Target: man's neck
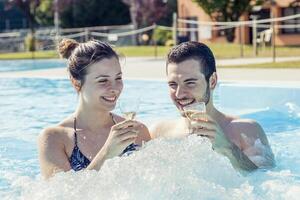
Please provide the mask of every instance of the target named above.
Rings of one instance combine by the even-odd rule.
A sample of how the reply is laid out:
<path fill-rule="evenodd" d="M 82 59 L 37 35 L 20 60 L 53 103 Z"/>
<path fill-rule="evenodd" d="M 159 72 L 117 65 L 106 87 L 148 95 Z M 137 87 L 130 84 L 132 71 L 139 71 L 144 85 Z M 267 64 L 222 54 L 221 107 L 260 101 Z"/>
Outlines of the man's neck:
<path fill-rule="evenodd" d="M 224 128 L 227 126 L 229 121 L 230 121 L 230 117 L 229 117 L 225 114 L 216 109 L 212 104 L 207 110 L 207 114 L 223 129 Z"/>

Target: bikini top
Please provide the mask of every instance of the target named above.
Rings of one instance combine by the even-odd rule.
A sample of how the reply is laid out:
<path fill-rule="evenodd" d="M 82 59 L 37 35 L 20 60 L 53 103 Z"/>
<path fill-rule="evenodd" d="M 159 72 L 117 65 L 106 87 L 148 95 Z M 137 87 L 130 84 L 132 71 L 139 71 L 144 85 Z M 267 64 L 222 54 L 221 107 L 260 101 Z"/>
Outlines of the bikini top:
<path fill-rule="evenodd" d="M 76 125 L 76 118 L 74 118 L 74 139 L 75 143 L 74 148 L 70 157 L 69 160 L 71 168 L 75 171 L 77 171 L 81 170 L 85 168 L 89 165 L 91 161 L 81 152 L 78 146 L 77 138 Z M 125 148 L 120 156 L 124 155 L 128 155 L 132 153 L 134 151 L 136 151 L 139 146 L 139 145 L 133 143 L 131 144 Z M 115 125 L 117 123 L 112 114 L 111 115 L 112 119 Z"/>

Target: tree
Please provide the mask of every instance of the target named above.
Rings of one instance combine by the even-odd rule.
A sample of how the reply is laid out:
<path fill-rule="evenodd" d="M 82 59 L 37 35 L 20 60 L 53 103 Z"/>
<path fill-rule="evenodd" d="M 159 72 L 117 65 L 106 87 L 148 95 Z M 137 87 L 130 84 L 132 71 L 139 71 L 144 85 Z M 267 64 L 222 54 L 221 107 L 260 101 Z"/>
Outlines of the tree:
<path fill-rule="evenodd" d="M 253 6 L 260 5 L 264 2 L 261 0 L 213 0 L 215 1 L 207 0 L 192 0 L 195 2 L 215 21 L 222 21 L 229 22 L 238 21 L 242 14 L 246 12 L 250 12 L 252 10 Z M 226 40 L 232 43 L 235 37 L 235 27 L 231 28 L 225 29 Z"/>
<path fill-rule="evenodd" d="M 136 29 L 149 26 L 155 23 L 159 20 L 164 16 L 166 15 L 167 10 L 167 6 L 166 1 L 162 0 L 122 0 L 123 2 L 129 6 L 130 12 L 130 16 L 134 29 Z M 152 31 L 149 31 L 148 35 L 152 36 Z M 136 36 L 136 43 L 139 44 L 138 38 Z"/>
<path fill-rule="evenodd" d="M 65 9 L 62 9 L 60 13 L 61 26 L 66 28 L 73 27 L 101 26 L 112 25 L 122 25 L 130 23 L 130 16 L 128 7 L 120 0 L 100 0 L 102 1 L 96 0 L 68 0 L 70 1 L 68 6 L 65 6 Z"/>
<path fill-rule="evenodd" d="M 8 0 L 6 4 L 6 9 L 10 9 L 14 6 L 18 7 L 23 13 L 27 19 L 29 24 L 29 26 L 32 36 L 34 35 L 36 22 L 36 17 L 35 19 L 37 8 L 40 4 L 40 0 Z"/>
<path fill-rule="evenodd" d="M 157 22 L 159 25 L 168 26 L 172 26 L 173 24 L 173 13 L 177 13 L 177 0 L 167 0 L 166 6 L 167 6 L 165 15 L 160 18 Z"/>
<path fill-rule="evenodd" d="M 167 9 L 167 5 L 165 1 L 161 0 L 122 0 L 123 2 L 129 6 L 131 19 L 132 22 L 136 28 L 139 28 L 151 25 L 156 22 L 164 16 L 165 16 Z"/>
<path fill-rule="evenodd" d="M 39 25 L 46 26 L 51 26 L 55 23 L 53 22 L 54 16 L 54 1 L 52 0 L 48 0 L 44 1 L 41 1 L 41 2 L 39 6 L 36 11 L 36 20 Z"/>
<path fill-rule="evenodd" d="M 36 43 L 35 36 L 35 30 L 37 22 L 36 19 L 36 15 L 37 9 L 40 4 L 40 0 L 8 0 L 6 4 L 6 9 L 10 9 L 15 6 L 19 8 L 23 13 L 27 19 L 30 31 L 30 35 L 27 36 L 25 40 L 25 43 L 29 51 L 33 51 L 32 52 L 36 50 L 35 43 Z"/>

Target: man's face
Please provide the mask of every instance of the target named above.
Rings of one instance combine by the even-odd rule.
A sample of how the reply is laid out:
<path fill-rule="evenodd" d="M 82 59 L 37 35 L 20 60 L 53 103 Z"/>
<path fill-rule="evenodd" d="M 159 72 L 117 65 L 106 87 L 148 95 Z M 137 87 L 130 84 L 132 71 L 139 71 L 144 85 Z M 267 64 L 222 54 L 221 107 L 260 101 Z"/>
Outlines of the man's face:
<path fill-rule="evenodd" d="M 194 59 L 189 59 L 179 63 L 169 63 L 167 66 L 167 73 L 170 96 L 177 108 L 181 111 L 183 111 L 183 107 L 193 103 L 197 101 L 201 101 L 207 104 L 210 98 L 210 90 L 206 81 L 204 74 L 200 72 L 200 62 Z"/>

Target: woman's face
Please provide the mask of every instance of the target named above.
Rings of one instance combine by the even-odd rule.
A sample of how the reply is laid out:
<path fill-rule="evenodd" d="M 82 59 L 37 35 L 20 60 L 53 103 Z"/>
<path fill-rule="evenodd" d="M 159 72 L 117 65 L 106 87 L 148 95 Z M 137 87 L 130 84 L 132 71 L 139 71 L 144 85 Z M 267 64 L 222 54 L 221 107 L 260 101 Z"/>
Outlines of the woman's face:
<path fill-rule="evenodd" d="M 114 109 L 118 98 L 123 88 L 122 73 L 120 64 L 117 58 L 113 57 L 108 59 L 104 59 L 91 65 L 87 68 L 87 72 L 84 83 L 81 88 L 80 93 L 83 99 L 84 103 L 86 103 L 93 108 L 98 109 L 105 111 L 110 111 Z"/>

